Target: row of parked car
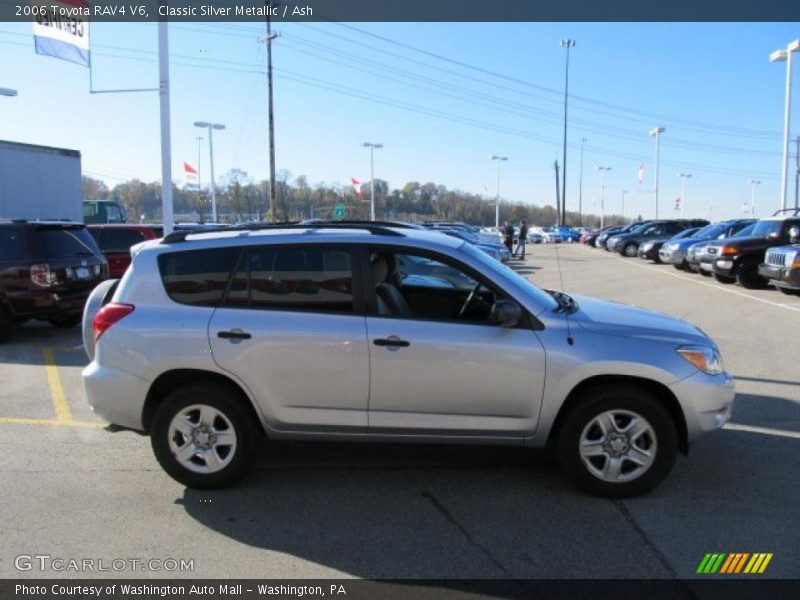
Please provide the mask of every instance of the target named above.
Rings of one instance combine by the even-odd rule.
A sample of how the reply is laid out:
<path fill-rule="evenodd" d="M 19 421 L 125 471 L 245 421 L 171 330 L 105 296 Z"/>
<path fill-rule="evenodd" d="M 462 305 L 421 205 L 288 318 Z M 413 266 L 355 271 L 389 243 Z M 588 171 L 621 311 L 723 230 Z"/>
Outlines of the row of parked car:
<path fill-rule="evenodd" d="M 703 220 L 668 220 L 635 222 L 624 227 L 607 227 L 584 234 L 581 238 L 582 243 L 616 252 L 625 257 L 637 257 L 659 263 L 671 264 L 677 269 L 712 277 L 724 284 L 737 283 L 746 289 L 761 289 L 773 286 L 787 294 L 800 294 L 800 209 L 785 209 L 763 219 L 735 219 L 714 223 Z"/>

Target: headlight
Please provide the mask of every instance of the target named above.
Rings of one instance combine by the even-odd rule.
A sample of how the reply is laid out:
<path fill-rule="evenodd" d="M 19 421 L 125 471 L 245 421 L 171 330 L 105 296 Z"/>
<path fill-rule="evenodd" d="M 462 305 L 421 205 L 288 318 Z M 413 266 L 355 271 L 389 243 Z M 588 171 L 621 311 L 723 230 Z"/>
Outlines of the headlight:
<path fill-rule="evenodd" d="M 620 238 L 615 237 L 611 237 L 607 239 L 607 244 L 611 245 L 615 244 L 618 240 Z"/>
<path fill-rule="evenodd" d="M 681 356 L 701 371 L 711 375 L 717 375 L 723 373 L 724 369 L 721 356 L 718 351 L 714 348 L 703 346 L 681 346 L 676 350 Z"/>
<path fill-rule="evenodd" d="M 680 244 L 674 243 L 670 243 L 665 246 L 665 249 L 668 251 L 673 251 L 678 249 L 679 245 Z"/>
<path fill-rule="evenodd" d="M 653 242 L 651 242 L 644 244 L 642 248 L 644 250 L 642 251 L 647 251 L 653 248 L 654 244 Z"/>

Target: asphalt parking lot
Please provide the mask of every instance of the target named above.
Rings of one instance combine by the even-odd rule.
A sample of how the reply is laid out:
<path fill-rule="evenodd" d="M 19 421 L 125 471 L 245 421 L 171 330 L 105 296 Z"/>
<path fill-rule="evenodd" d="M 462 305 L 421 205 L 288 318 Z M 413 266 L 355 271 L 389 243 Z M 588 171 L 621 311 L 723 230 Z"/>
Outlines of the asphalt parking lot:
<path fill-rule="evenodd" d="M 92 415 L 84 400 L 80 372 L 85 362 L 78 330 L 63 331 L 36 324 L 24 326 L 0 350 L 0 469 L 4 532 L 0 541 L 0 577 L 120 576 L 135 577 L 176 577 L 543 578 L 692 578 L 706 552 L 773 552 L 765 577 L 800 578 L 800 368 L 800 297 L 783 296 L 774 290 L 750 291 L 679 271 L 577 245 L 553 246 L 535 245 L 521 271 L 543 287 L 562 287 L 566 292 L 591 295 L 659 310 L 694 322 L 719 342 L 729 371 L 736 377 L 738 397 L 733 425 L 697 443 L 657 491 L 645 497 L 616 502 L 582 495 L 545 455 L 516 449 L 283 443 L 267 446 L 256 471 L 243 484 L 227 491 L 201 492 L 187 490 L 164 474 L 152 455 L 148 439 L 133 432 L 109 430 Z M 16 569 L 15 556 L 37 554 L 66 559 L 193 559 L 193 571 L 60 572 Z"/>

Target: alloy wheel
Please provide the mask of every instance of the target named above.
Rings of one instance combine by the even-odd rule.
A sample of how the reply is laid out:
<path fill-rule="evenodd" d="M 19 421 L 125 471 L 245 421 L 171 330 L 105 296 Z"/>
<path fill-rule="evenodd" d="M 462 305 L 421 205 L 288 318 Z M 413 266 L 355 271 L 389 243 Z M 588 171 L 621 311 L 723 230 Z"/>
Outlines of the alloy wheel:
<path fill-rule="evenodd" d="M 169 446 L 176 460 L 185 468 L 195 473 L 206 474 L 219 472 L 227 466 L 235 456 L 237 443 L 237 435 L 230 419 L 220 410 L 211 406 L 202 404 L 194 404 L 181 409 L 171 420 L 168 430 Z"/>
<path fill-rule="evenodd" d="M 642 416 L 632 411 L 624 410 L 609 410 L 595 416 L 584 428 L 579 441 L 579 454 L 585 466 L 590 473 L 603 481 L 614 483 L 632 481 L 642 476 L 651 466 L 655 460 L 657 449 L 657 440 L 653 426 Z"/>

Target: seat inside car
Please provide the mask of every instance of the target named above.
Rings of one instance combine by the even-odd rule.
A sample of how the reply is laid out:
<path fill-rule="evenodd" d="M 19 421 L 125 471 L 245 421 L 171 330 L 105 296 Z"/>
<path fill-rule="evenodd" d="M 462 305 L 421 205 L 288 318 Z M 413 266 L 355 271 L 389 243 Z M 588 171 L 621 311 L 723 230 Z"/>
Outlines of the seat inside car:
<path fill-rule="evenodd" d="M 371 261 L 371 266 L 373 281 L 375 288 L 378 314 L 386 315 L 409 316 L 413 313 L 408 303 L 395 284 L 397 268 L 396 261 L 393 255 L 388 253 L 378 253 Z"/>

